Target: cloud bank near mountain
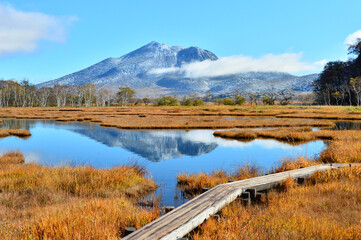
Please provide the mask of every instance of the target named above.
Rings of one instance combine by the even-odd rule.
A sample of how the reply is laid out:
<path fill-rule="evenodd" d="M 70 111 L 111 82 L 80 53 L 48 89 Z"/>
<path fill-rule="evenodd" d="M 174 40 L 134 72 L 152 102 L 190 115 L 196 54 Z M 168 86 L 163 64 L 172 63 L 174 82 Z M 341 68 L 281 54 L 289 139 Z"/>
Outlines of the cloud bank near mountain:
<path fill-rule="evenodd" d="M 42 40 L 45 40 L 55 42 L 64 42 L 67 37 L 67 26 L 72 22 L 76 20 L 76 17 L 57 17 L 38 12 L 27 12 L 15 9 L 10 5 L 0 3 L 0 55 L 17 52 L 29 52 L 34 51 Z"/>
<path fill-rule="evenodd" d="M 156 69 L 150 71 L 151 74 L 156 74 L 179 73 L 191 78 L 208 77 L 213 77 L 251 72 L 277 72 L 298 73 L 308 71 L 316 71 L 323 67 L 327 61 L 323 60 L 313 63 L 308 63 L 301 61 L 302 53 L 285 53 L 280 55 L 268 54 L 258 58 L 254 58 L 242 55 L 219 58 L 217 61 L 212 61 L 208 60 L 201 62 L 196 62 L 185 64 L 180 67 L 176 67 Z"/>

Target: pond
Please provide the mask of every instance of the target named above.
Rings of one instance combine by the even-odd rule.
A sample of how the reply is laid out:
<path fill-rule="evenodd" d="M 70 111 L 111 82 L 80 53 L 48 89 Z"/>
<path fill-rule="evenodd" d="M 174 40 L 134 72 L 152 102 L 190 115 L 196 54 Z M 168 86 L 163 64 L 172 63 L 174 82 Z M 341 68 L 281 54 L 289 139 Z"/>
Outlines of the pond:
<path fill-rule="evenodd" d="M 273 140 L 256 140 L 249 142 L 242 142 L 235 140 L 227 140 L 213 137 L 214 130 L 196 130 L 186 131 L 182 130 L 162 131 L 132 131 L 101 127 L 97 124 L 87 122 L 77 123 L 60 123 L 49 120 L 25 120 L 3 119 L 3 128 L 10 128 L 29 129 L 33 135 L 27 139 L 22 139 L 15 137 L 11 137 L 0 139 L 0 154 L 12 150 L 19 150 L 24 153 L 26 162 L 34 162 L 44 165 L 51 166 L 68 165 L 72 166 L 81 165 L 88 165 L 98 168 L 109 168 L 136 161 L 145 166 L 159 186 L 157 193 L 161 195 L 161 200 L 164 205 L 178 206 L 184 202 L 176 188 L 176 174 L 185 172 L 189 173 L 206 172 L 210 173 L 214 170 L 222 170 L 231 171 L 236 167 L 249 163 L 260 167 L 264 170 L 271 168 L 284 157 L 295 157 L 300 155 L 312 157 L 320 153 L 326 146 L 323 141 L 316 141 L 294 146 Z"/>
<path fill-rule="evenodd" d="M 336 121 L 335 124 L 334 130 L 361 130 L 361 121 Z"/>

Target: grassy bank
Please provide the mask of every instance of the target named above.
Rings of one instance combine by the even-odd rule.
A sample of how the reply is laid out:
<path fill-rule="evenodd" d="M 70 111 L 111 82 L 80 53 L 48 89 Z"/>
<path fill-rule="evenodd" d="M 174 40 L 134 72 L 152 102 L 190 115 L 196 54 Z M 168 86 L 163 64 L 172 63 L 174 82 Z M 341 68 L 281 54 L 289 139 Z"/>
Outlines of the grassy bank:
<path fill-rule="evenodd" d="M 30 137 L 31 135 L 30 131 L 26 130 L 18 129 L 0 129 L 0 138 L 3 138 L 11 136 L 15 136 L 19 137 L 24 138 Z"/>
<path fill-rule="evenodd" d="M 37 119 L 50 119 L 62 122 L 87 121 L 95 122 L 106 127 L 112 127 L 124 129 L 185 129 L 208 128 L 212 129 L 219 128 L 249 128 L 272 127 L 296 127 L 300 126 L 321 127 L 333 126 L 334 123 L 326 119 L 361 119 L 358 114 L 359 110 L 351 111 L 345 107 L 314 107 L 292 106 L 214 106 L 192 107 L 150 107 L 117 107 L 63 108 L 6 108 L 0 109 L 0 118 Z M 301 118 L 315 115 L 315 120 Z M 283 117 L 290 115 L 292 119 L 287 119 Z M 293 119 L 293 116 L 298 116 L 302 119 Z M 326 116 L 334 116 L 321 118 L 317 115 Z"/>
<path fill-rule="evenodd" d="M 190 235 L 191 239 L 199 240 L 208 239 L 232 239 L 236 240 L 243 239 L 361 239 L 361 187 L 360 183 L 361 179 L 361 167 L 354 167 L 324 172 L 315 174 L 312 178 L 307 181 L 306 186 L 300 186 L 292 182 L 286 183 L 284 188 L 285 192 L 279 193 L 275 191 L 269 193 L 267 198 L 263 203 L 246 207 L 241 203 L 237 201 L 226 207 L 221 212 L 221 220 L 211 219 L 208 220 Z"/>
<path fill-rule="evenodd" d="M 361 131 L 351 130 L 336 131 L 328 130 L 312 131 L 308 128 L 288 129 L 281 128 L 279 129 L 266 130 L 260 131 L 244 130 L 222 131 L 217 131 L 213 134 L 219 137 L 242 140 L 249 140 L 257 138 L 261 138 L 274 139 L 290 143 L 291 144 L 297 144 L 314 140 L 329 140 L 330 142 L 328 148 L 321 153 L 320 158 L 320 162 L 327 163 L 361 162 Z"/>
<path fill-rule="evenodd" d="M 280 129 L 264 130 L 260 131 L 246 130 L 216 131 L 213 135 L 225 138 L 236 139 L 244 141 L 260 138 L 275 139 L 293 144 L 298 144 L 314 140 L 329 140 L 329 145 L 320 155 L 318 159 L 306 159 L 302 157 L 295 159 L 286 159 L 278 166 L 274 167 L 271 173 L 291 170 L 304 167 L 325 163 L 361 163 L 361 131 L 349 130 L 339 131 L 323 130 L 312 132 L 310 128 L 287 129 Z M 262 174 L 254 168 L 247 166 L 239 168 L 235 173 L 228 173 L 221 171 L 216 171 L 210 174 L 205 173 L 193 174 L 182 173 L 178 175 L 178 186 L 184 193 L 187 197 L 199 194 L 204 187 L 208 188 L 213 187 L 219 184 L 228 182 L 228 180 L 239 180 Z M 238 172 L 243 173 L 238 175 Z"/>
<path fill-rule="evenodd" d="M 140 208 L 136 204 L 142 197 L 156 189 L 156 184 L 151 180 L 146 178 L 144 169 L 136 165 L 130 166 L 123 166 L 107 170 L 84 167 L 78 167 L 72 168 L 68 167 L 50 168 L 44 167 L 34 164 L 24 164 L 24 159 L 21 153 L 9 153 L 0 157 L 0 239 L 116 239 L 122 236 L 127 225 L 138 228 L 159 217 L 160 209 L 156 206 L 151 209 Z"/>

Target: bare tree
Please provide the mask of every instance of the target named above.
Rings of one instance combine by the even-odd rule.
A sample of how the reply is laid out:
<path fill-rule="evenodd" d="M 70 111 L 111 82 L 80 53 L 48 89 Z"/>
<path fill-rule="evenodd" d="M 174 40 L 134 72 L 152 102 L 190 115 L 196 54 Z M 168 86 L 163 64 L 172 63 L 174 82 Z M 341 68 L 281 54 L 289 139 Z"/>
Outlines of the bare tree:
<path fill-rule="evenodd" d="M 66 104 L 67 97 L 68 93 L 67 90 L 67 86 L 59 85 L 60 84 L 55 84 L 53 88 L 53 92 L 56 100 L 57 107 L 64 107 Z"/>
<path fill-rule="evenodd" d="M 361 77 L 357 77 L 355 78 L 351 78 L 350 80 L 350 84 L 354 93 L 356 94 L 356 98 L 357 106 L 360 106 L 361 98 Z"/>
<path fill-rule="evenodd" d="M 258 103 L 261 95 L 259 94 L 261 93 L 255 92 L 251 92 L 249 93 L 248 94 L 248 98 L 251 105 L 254 103 L 256 106 Z"/>
<path fill-rule="evenodd" d="M 49 97 L 51 93 L 51 88 L 47 87 L 41 87 L 38 91 L 38 95 L 40 103 L 41 108 L 42 107 L 46 107 L 48 103 Z"/>
<path fill-rule="evenodd" d="M 84 89 L 84 97 L 85 107 L 90 107 L 93 99 L 94 97 L 94 93 L 95 85 L 91 83 L 89 84 L 87 84 L 83 85 Z"/>
<path fill-rule="evenodd" d="M 268 103 L 266 104 L 273 105 L 277 99 L 278 94 L 277 93 L 274 87 L 273 86 L 267 89 L 268 90 L 263 91 L 263 100 L 264 104 L 266 102 Z"/>
<path fill-rule="evenodd" d="M 350 85 L 347 82 L 343 83 L 343 84 L 340 89 L 341 92 L 344 92 L 344 97 L 345 95 L 346 94 L 348 95 L 349 105 L 352 106 L 352 93 L 351 93 L 352 91 Z"/>
<path fill-rule="evenodd" d="M 243 92 L 239 89 L 234 89 L 231 93 L 231 95 L 232 99 L 236 102 L 238 97 L 243 95 Z"/>
<path fill-rule="evenodd" d="M 287 105 L 289 104 L 291 99 L 293 98 L 295 94 L 294 91 L 285 89 L 285 90 L 280 91 L 278 95 L 279 95 L 280 99 L 280 104 L 283 105 Z"/>
<path fill-rule="evenodd" d="M 78 86 L 77 89 L 77 103 L 78 107 L 81 107 L 83 102 L 83 100 L 85 93 L 86 89 L 85 89 L 84 85 L 80 85 L 82 86 Z"/>
<path fill-rule="evenodd" d="M 205 102 L 211 102 L 212 100 L 212 95 L 213 95 L 211 90 L 207 90 L 203 99 L 204 99 Z"/>
<path fill-rule="evenodd" d="M 102 106 L 102 107 L 106 106 L 107 102 L 109 102 L 110 101 L 109 96 L 109 94 L 110 90 L 104 88 L 100 88 L 95 91 L 96 103 L 97 106 Z"/>

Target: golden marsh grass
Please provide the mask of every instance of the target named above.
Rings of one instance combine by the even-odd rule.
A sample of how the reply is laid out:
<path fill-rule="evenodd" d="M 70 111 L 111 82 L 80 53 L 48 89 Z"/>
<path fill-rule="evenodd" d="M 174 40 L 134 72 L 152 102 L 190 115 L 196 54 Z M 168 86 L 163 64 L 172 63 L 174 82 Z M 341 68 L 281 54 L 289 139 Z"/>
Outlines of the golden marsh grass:
<path fill-rule="evenodd" d="M 24 157 L 19 153 L 7 153 L 0 158 L 0 239 L 117 239 L 123 235 L 125 226 L 130 226 L 138 228 L 159 217 L 160 210 L 157 204 L 151 209 L 140 208 L 136 204 L 142 197 L 156 189 L 157 185 L 150 179 L 145 177 L 144 169 L 136 165 L 130 166 L 122 166 L 107 170 L 88 167 L 56 167 L 52 168 L 44 167 L 34 164 L 24 164 Z"/>

